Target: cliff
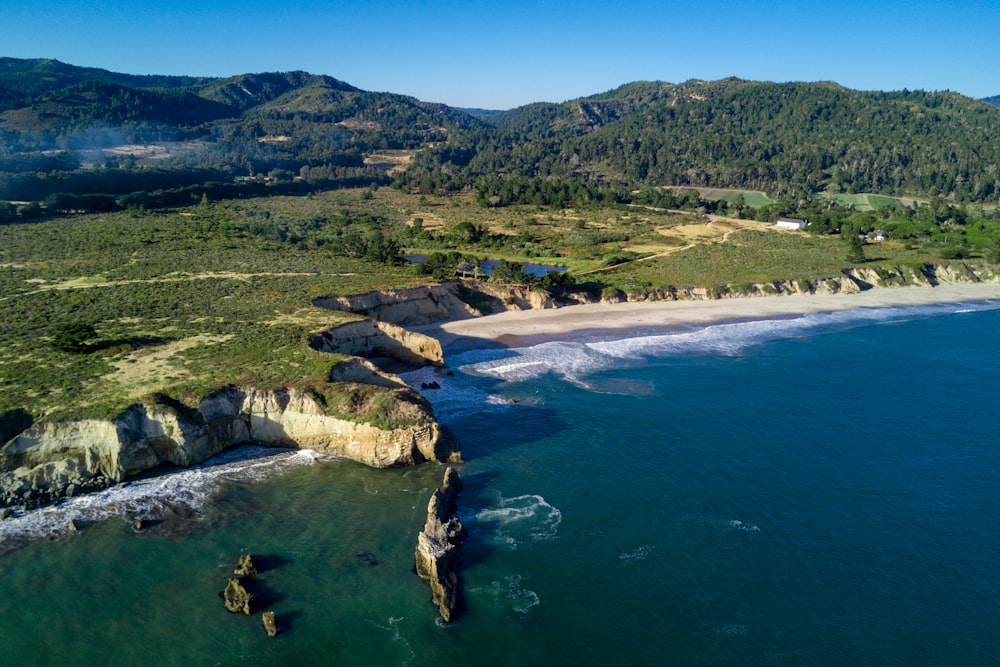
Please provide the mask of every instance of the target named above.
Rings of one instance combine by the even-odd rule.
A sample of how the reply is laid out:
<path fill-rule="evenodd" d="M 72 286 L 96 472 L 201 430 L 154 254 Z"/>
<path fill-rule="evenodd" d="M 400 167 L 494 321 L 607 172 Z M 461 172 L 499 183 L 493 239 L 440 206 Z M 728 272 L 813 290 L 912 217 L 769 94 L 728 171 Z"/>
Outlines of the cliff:
<path fill-rule="evenodd" d="M 548 293 L 521 286 L 508 286 L 476 281 L 450 281 L 437 285 L 408 289 L 377 291 L 349 297 L 324 297 L 312 301 L 318 307 L 355 313 L 378 321 L 380 328 L 387 322 L 404 326 L 422 325 L 449 320 L 465 319 L 512 310 L 526 310 L 558 307 L 559 303 Z M 565 303 L 578 303 L 591 300 L 584 295 L 572 295 Z"/>
<path fill-rule="evenodd" d="M 889 287 L 910 285 L 931 287 L 941 284 L 965 282 L 999 282 L 999 268 L 982 262 L 952 261 L 902 266 L 871 265 L 844 269 L 840 275 L 811 280 L 786 280 L 705 287 L 674 287 L 634 290 L 627 293 L 620 290 L 610 290 L 598 299 L 587 293 L 566 293 L 557 298 L 545 292 L 520 286 L 508 286 L 476 281 L 454 281 L 428 287 L 374 292 L 348 297 L 328 297 L 314 300 L 314 306 L 351 312 L 385 321 L 376 324 L 386 334 L 387 322 L 410 326 L 474 317 L 513 310 L 545 309 L 580 303 L 675 300 L 701 300 L 791 294 L 822 294 L 855 293 L 876 287 Z M 351 348 L 331 345 L 322 349 L 336 351 Z M 353 329 L 340 327 L 345 333 Z M 358 322 L 355 326 L 359 330 L 363 327 Z"/>
<path fill-rule="evenodd" d="M 368 319 L 342 325 L 311 337 L 310 346 L 318 351 L 355 356 L 386 356 L 408 364 L 420 366 L 428 365 L 443 366 L 443 353 L 439 341 L 429 336 L 408 331 L 397 325 L 381 321 Z"/>
<path fill-rule="evenodd" d="M 465 530 L 456 516 L 456 498 L 462 487 L 461 478 L 453 468 L 448 467 L 445 472 L 442 486 L 434 492 L 428 504 L 426 521 L 423 529 L 418 535 L 418 541 L 415 553 L 415 568 L 417 575 L 428 581 L 431 589 L 433 602 L 438 608 L 442 619 L 449 623 L 460 608 L 460 589 L 458 573 L 462 542 L 465 537 Z"/>
<path fill-rule="evenodd" d="M 372 403 L 382 411 L 371 418 L 387 425 L 364 423 L 365 398 L 373 398 L 373 385 L 343 383 L 330 393 L 350 398 L 358 413 L 339 416 L 322 393 L 288 388 L 266 391 L 245 387 L 226 387 L 203 397 L 195 409 L 167 400 L 156 404 L 134 404 L 111 421 L 89 420 L 36 423 L 10 441 L 0 452 L 0 503 L 41 502 L 121 481 L 129 475 L 167 463 L 182 466 L 198 463 L 233 445 L 253 443 L 275 446 L 309 448 L 380 468 L 411 465 L 425 461 L 447 462 L 461 459 L 452 441 L 443 435 L 428 405 L 407 389 L 376 388 Z"/>

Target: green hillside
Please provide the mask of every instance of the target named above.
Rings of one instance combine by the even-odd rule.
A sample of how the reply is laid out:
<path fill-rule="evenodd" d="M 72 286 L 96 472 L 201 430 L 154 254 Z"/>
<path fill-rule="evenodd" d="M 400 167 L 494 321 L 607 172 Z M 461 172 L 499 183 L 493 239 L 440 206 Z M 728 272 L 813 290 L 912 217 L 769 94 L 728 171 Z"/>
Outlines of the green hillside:
<path fill-rule="evenodd" d="M 950 196 L 962 201 L 996 201 L 1000 193 L 1000 141 L 1000 109 L 953 93 L 853 91 L 832 83 L 769 83 L 729 79 L 713 82 L 693 81 L 678 85 L 642 82 L 627 85 L 606 93 L 561 104 L 536 104 L 509 111 L 491 120 L 498 131 L 465 137 L 460 153 L 453 144 L 428 153 L 414 166 L 432 174 L 449 162 L 461 168 L 467 181 L 500 172 L 513 176 L 570 178 L 628 185 L 665 185 L 762 190 L 776 194 L 793 189 L 806 191 L 865 192 L 898 196 Z"/>
<path fill-rule="evenodd" d="M 834 83 L 769 83 L 729 78 L 717 81 L 635 82 L 598 94 L 559 104 L 538 103 L 503 112 L 476 114 L 391 93 L 365 91 L 331 77 L 298 71 L 246 74 L 223 78 L 125 75 L 46 60 L 0 59 L 0 200 L 40 200 L 59 193 L 116 195 L 247 177 L 337 183 L 387 182 L 386 174 L 366 159 L 374 152 L 409 151 L 405 170 L 393 169 L 398 187 L 428 194 L 476 191 L 483 202 L 544 201 L 557 204 L 583 191 L 602 199 L 643 187 L 686 187 L 763 192 L 770 198 L 866 194 L 914 199 L 945 197 L 957 202 L 1000 202 L 1000 108 L 950 92 L 868 92 L 851 90 Z"/>

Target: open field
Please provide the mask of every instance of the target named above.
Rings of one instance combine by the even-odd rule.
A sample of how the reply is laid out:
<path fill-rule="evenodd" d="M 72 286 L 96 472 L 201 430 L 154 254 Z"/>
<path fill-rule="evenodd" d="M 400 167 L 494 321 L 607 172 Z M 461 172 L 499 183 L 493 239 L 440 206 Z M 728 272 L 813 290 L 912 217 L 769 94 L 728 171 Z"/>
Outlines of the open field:
<path fill-rule="evenodd" d="M 780 280 L 810 280 L 837 276 L 849 263 L 846 258 L 846 247 L 838 237 L 812 235 L 800 232 L 785 232 L 756 228 L 748 228 L 731 234 L 724 240 L 696 244 L 665 256 L 626 264 L 602 276 L 610 283 L 626 289 L 636 289 L 647 286 L 656 288 L 733 285 Z M 920 263 L 929 260 L 928 255 L 896 245 L 881 244 L 866 248 L 867 258 L 873 263 Z"/>
<path fill-rule="evenodd" d="M 883 195 L 869 194 L 840 194 L 822 193 L 817 196 L 823 199 L 833 199 L 839 206 L 848 207 L 861 212 L 879 211 L 886 208 L 897 209 L 913 206 L 914 200 L 891 197 Z"/>
<path fill-rule="evenodd" d="M 689 191 L 697 191 L 701 199 L 712 201 L 725 201 L 730 204 L 735 203 L 738 197 L 742 195 L 745 204 L 754 207 L 764 206 L 773 203 L 773 200 L 768 197 L 765 192 L 759 191 L 723 188 L 708 188 L 681 186 L 672 186 L 668 188 L 678 192 Z"/>

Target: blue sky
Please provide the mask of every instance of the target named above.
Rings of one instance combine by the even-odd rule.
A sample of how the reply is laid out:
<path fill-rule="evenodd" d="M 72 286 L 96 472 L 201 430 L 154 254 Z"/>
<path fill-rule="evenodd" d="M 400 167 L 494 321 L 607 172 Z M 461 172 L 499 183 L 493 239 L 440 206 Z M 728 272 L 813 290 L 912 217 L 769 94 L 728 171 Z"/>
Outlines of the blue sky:
<path fill-rule="evenodd" d="M 1000 25 L 1000 4 L 994 0 L 910 0 L 819 2 L 812 0 L 705 0 L 701 2 L 517 0 L 476 2 L 412 0 L 242 1 L 192 0 L 2 0 L 0 7 L 0 56 L 54 58 L 68 63 L 136 74 L 180 74 L 217 76 L 298 69 L 332 76 L 364 89 L 409 94 L 424 100 L 465 107 L 508 108 L 536 101 L 558 102 L 604 91 L 634 80 L 683 81 L 731 76 L 770 81 L 834 81 L 855 89 L 948 89 L 977 98 L 1000 93 L 1000 57 L 995 35 Z"/>

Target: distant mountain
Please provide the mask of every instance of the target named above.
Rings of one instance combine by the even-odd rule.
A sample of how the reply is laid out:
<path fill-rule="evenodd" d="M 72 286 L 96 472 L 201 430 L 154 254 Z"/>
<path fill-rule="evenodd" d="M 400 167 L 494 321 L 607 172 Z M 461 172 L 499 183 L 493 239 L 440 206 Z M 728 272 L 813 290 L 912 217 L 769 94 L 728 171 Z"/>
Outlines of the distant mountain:
<path fill-rule="evenodd" d="M 0 59 L 0 200 L 25 191 L 24 200 L 68 185 L 48 174 L 134 166 L 130 158 L 93 156 L 85 151 L 119 145 L 179 141 L 185 146 L 155 159 L 158 168 L 202 170 L 223 177 L 273 172 L 342 178 L 365 171 L 364 154 L 385 149 L 420 150 L 397 180 L 401 186 L 428 192 L 457 191 L 510 179 L 594 182 L 627 189 L 644 186 L 679 185 L 765 190 L 776 195 L 819 190 L 950 197 L 962 201 L 1000 200 L 1000 110 L 995 97 L 981 102 L 953 93 L 855 91 L 831 82 L 775 83 L 737 79 L 633 82 L 608 91 L 559 104 L 538 103 L 504 111 L 458 109 L 397 94 L 367 92 L 335 78 L 298 71 L 245 74 L 225 78 L 127 75 L 46 60 Z M 115 187 L 105 173 L 97 185 L 77 184 L 67 191 L 99 187 L 115 193 L 133 184 L 123 177 Z"/>
<path fill-rule="evenodd" d="M 210 79 L 181 76 L 160 76 L 152 75 L 142 76 L 114 73 L 102 69 L 78 67 L 50 59 L 36 59 L 30 60 L 0 57 L 0 110 L 16 108 L 29 104 L 34 97 L 82 83 L 97 81 L 135 88 L 178 88 L 195 86 Z"/>
<path fill-rule="evenodd" d="M 1000 95 L 996 95 L 990 97 L 982 98 L 981 102 L 982 101 L 997 107 L 1000 107 Z"/>

